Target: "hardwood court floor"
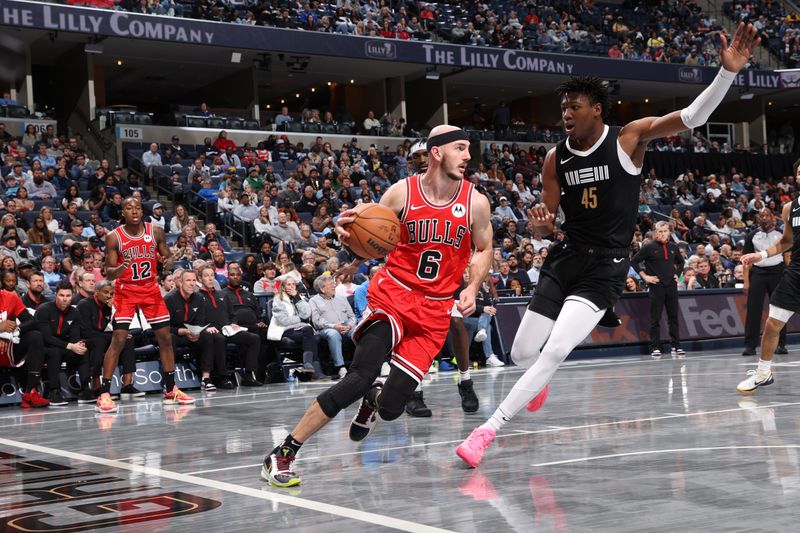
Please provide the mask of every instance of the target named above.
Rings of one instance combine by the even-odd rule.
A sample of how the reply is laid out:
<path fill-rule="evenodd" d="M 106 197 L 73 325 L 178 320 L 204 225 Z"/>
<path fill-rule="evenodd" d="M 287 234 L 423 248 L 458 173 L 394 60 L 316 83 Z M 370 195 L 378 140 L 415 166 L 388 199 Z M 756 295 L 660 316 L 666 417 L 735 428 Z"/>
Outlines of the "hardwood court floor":
<path fill-rule="evenodd" d="M 454 454 L 454 447 L 491 413 L 522 371 L 515 368 L 480 370 L 473 375 L 481 404 L 479 414 L 462 414 L 453 374 L 438 374 L 425 388 L 425 398 L 435 414 L 431 419 L 402 418 L 382 425 L 359 446 L 346 438 L 352 407 L 303 447 L 297 466 L 304 478 L 301 486 L 291 490 L 270 488 L 258 478 L 262 457 L 293 425 L 313 398 L 329 384 L 273 385 L 262 389 L 201 395 L 194 409 L 163 406 L 157 397 L 122 404 L 120 414 L 96 417 L 92 405 L 40 411 L 0 408 L 0 531 L 114 531 L 179 532 L 298 531 L 302 532 L 401 531 L 515 532 L 578 531 L 788 531 L 796 527 L 800 488 L 800 396 L 794 383 L 800 374 L 798 351 L 778 359 L 774 384 L 745 399 L 734 390 L 754 361 L 730 350 L 690 354 L 684 359 L 610 358 L 567 363 L 555 376 L 546 406 L 535 415 L 524 411 L 501 431 L 478 470 L 468 470 Z"/>

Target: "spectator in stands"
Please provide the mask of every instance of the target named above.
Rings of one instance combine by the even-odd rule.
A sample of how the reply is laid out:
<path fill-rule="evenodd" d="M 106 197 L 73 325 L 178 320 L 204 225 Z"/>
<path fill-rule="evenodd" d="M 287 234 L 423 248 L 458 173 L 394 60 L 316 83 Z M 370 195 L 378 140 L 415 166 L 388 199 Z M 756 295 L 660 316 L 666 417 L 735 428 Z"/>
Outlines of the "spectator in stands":
<path fill-rule="evenodd" d="M 505 101 L 500 101 L 493 111 L 491 120 L 496 134 L 502 137 L 507 134 L 511 121 L 511 112 Z"/>
<path fill-rule="evenodd" d="M 317 295 L 312 297 L 309 303 L 311 310 L 311 320 L 319 335 L 326 340 L 336 373 L 334 379 L 342 378 L 347 374 L 342 353 L 342 343 L 344 338 L 350 335 L 355 324 L 355 316 L 347 299 L 336 295 L 336 284 L 332 276 L 322 275 L 315 280 L 314 285 Z"/>
<path fill-rule="evenodd" d="M 481 343 L 486 365 L 492 367 L 501 367 L 505 365 L 503 361 L 493 353 L 492 338 L 492 320 L 496 313 L 495 303 L 498 299 L 491 276 L 487 275 L 486 279 L 479 289 L 476 295 L 476 309 L 472 315 L 464 318 L 464 322 L 469 332 L 476 332 L 471 336 L 475 342 Z M 469 269 L 464 272 L 464 282 L 469 284 Z"/>
<path fill-rule="evenodd" d="M 56 162 L 54 157 L 48 155 L 47 150 L 47 144 L 41 143 L 38 148 L 38 153 L 32 159 L 32 161 L 38 161 L 43 169 L 56 166 Z"/>
<path fill-rule="evenodd" d="M 241 161 L 239 157 L 235 152 L 235 146 L 230 146 L 229 144 L 221 156 L 222 162 L 224 166 L 229 168 L 233 167 L 236 169 L 244 168 Z"/>
<path fill-rule="evenodd" d="M 229 147 L 236 151 L 236 145 L 234 141 L 228 138 L 228 134 L 226 130 L 221 130 L 218 136 L 213 145 L 216 150 L 220 153 L 226 152 Z"/>
<path fill-rule="evenodd" d="M 710 261 L 704 257 L 697 261 L 697 271 L 695 276 L 691 285 L 687 284 L 687 289 L 702 289 L 719 288 L 719 281 L 715 273 L 711 273 Z"/>
<path fill-rule="evenodd" d="M 49 285 L 55 285 L 64 278 L 60 273 L 56 272 L 56 268 L 57 264 L 55 258 L 51 256 L 43 258 L 42 263 L 42 269 L 44 277 L 44 281 Z"/>
<path fill-rule="evenodd" d="M 172 233 L 177 233 L 181 232 L 183 228 L 189 221 L 189 217 L 188 212 L 186 208 L 183 204 L 176 204 L 174 208 L 174 214 L 170 221 L 170 226 L 169 231 Z"/>
<path fill-rule="evenodd" d="M 380 128 L 381 126 L 380 121 L 375 118 L 374 111 L 370 110 L 367 116 L 363 122 L 364 134 L 369 135 L 380 135 Z"/>
<path fill-rule="evenodd" d="M 268 339 L 276 341 L 285 338 L 289 338 L 302 347 L 303 373 L 311 374 L 316 378 L 322 378 L 321 368 L 319 364 L 317 349 L 318 342 L 313 328 L 309 322 L 311 318 L 311 309 L 309 305 L 297 291 L 297 281 L 293 278 L 288 276 L 281 284 L 273 300 L 272 316 L 268 331 Z"/>
<path fill-rule="evenodd" d="M 297 224 L 293 221 L 289 220 L 289 215 L 285 212 L 281 211 L 278 216 L 278 224 L 272 226 L 270 230 L 270 234 L 276 243 L 283 243 L 289 246 L 293 245 L 300 238 L 300 232 Z"/>
<path fill-rule="evenodd" d="M 336 250 L 328 246 L 328 240 L 325 235 L 321 235 L 317 237 L 317 245 L 313 251 L 315 255 L 317 264 L 325 262 L 332 257 L 336 256 Z"/>
<path fill-rule="evenodd" d="M 92 270 L 85 270 L 84 268 L 80 268 L 73 273 L 75 290 L 72 300 L 72 305 L 76 305 L 82 300 L 92 298 L 94 294 L 96 286 L 96 280 L 95 275 Z M 92 258 L 92 269 L 93 267 L 93 259 L 91 255 L 85 254 L 84 258 Z"/>
<path fill-rule="evenodd" d="M 274 121 L 276 128 L 280 130 L 280 128 L 283 124 L 294 121 L 290 115 L 287 106 L 282 106 L 280 112 L 275 116 Z"/>
<path fill-rule="evenodd" d="M 274 263 L 270 262 L 264 263 L 263 272 L 263 277 L 254 283 L 254 294 L 257 296 L 269 295 L 270 296 L 276 294 L 281 283 L 277 278 L 277 269 Z"/>
<path fill-rule="evenodd" d="M 225 357 L 226 351 L 226 343 L 232 343 L 238 346 L 242 354 L 245 368 L 245 377 L 240 384 L 244 386 L 263 386 L 261 382 L 256 379 L 256 373 L 258 369 L 261 346 L 259 336 L 248 331 L 237 323 L 233 302 L 226 294 L 215 288 L 215 268 L 211 266 L 204 266 L 201 271 L 201 287 L 200 291 L 205 309 L 205 315 L 204 319 L 209 325 L 206 331 L 212 336 L 214 350 L 214 367 L 220 376 L 216 384 L 220 388 L 231 389 L 235 387 L 233 383 L 227 376 Z M 203 370 L 203 385 L 209 390 L 210 375 L 211 367 L 207 372 Z M 227 278 L 227 268 L 224 274 Z"/>
<path fill-rule="evenodd" d="M 142 162 L 148 175 L 152 175 L 152 167 L 158 166 L 162 166 L 162 160 L 161 155 L 159 152 L 159 147 L 157 143 L 151 143 L 149 150 L 143 153 L 142 158 Z"/>
<path fill-rule="evenodd" d="M 76 181 L 82 179 L 87 180 L 94 174 L 95 170 L 87 163 L 85 154 L 78 154 L 76 157 L 76 162 L 70 169 L 70 177 Z"/>
<path fill-rule="evenodd" d="M 46 290 L 52 295 L 52 291 L 45 284 L 43 274 L 37 271 L 30 271 L 27 281 L 27 289 L 21 297 L 22 301 L 27 308 L 35 310 L 46 301 L 44 295 Z M 22 277 L 22 271 L 25 269 L 20 269 L 20 277 Z"/>
<path fill-rule="evenodd" d="M 166 219 L 164 216 L 164 209 L 162 204 L 157 202 L 153 205 L 152 210 L 152 214 L 148 217 L 150 222 L 154 226 L 159 227 L 166 232 Z"/>
<path fill-rule="evenodd" d="M 188 241 L 185 235 L 181 234 L 176 239 L 174 244 L 171 248 L 172 256 L 173 260 L 178 261 L 193 261 L 196 257 L 194 248 L 188 245 Z"/>
<path fill-rule="evenodd" d="M 57 194 L 57 192 L 53 184 L 45 180 L 42 170 L 38 170 L 33 172 L 33 180 L 27 183 L 26 187 L 30 198 L 42 200 L 47 200 L 55 198 Z"/>
<path fill-rule="evenodd" d="M 33 225 L 27 232 L 29 242 L 33 244 L 44 244 L 53 242 L 53 235 L 48 229 L 42 216 L 35 217 Z"/>
<path fill-rule="evenodd" d="M 0 244 L 0 257 L 9 257 L 13 259 L 15 264 L 20 264 L 23 260 L 28 259 L 29 249 L 19 246 L 19 238 L 18 238 L 15 230 L 9 230 L 7 229 L 3 235 L 2 240 L 2 244 Z"/>
<path fill-rule="evenodd" d="M 239 205 L 234 208 L 233 213 L 235 219 L 248 223 L 251 223 L 259 217 L 259 208 L 255 205 L 251 204 L 251 196 L 246 192 L 242 192 L 240 195 L 240 200 Z"/>
<path fill-rule="evenodd" d="M 74 364 L 77 368 L 82 386 L 78 399 L 78 403 L 91 403 L 95 400 L 90 388 L 91 383 L 88 358 L 83 357 L 87 350 L 85 343 L 81 338 L 77 311 L 71 304 L 73 293 L 72 286 L 66 281 L 61 281 L 56 288 L 55 301 L 46 303 L 40 306 L 35 313 L 37 324 L 44 341 L 44 352 L 48 367 L 48 380 L 50 387 L 48 398 L 51 406 L 62 406 L 66 405 L 60 390 L 60 372 L 62 360 Z"/>
<path fill-rule="evenodd" d="M 516 254 L 510 254 L 507 259 L 509 266 L 509 274 L 512 278 L 517 279 L 525 286 L 530 285 L 531 282 L 525 270 L 519 268 L 519 262 L 518 258 Z"/>

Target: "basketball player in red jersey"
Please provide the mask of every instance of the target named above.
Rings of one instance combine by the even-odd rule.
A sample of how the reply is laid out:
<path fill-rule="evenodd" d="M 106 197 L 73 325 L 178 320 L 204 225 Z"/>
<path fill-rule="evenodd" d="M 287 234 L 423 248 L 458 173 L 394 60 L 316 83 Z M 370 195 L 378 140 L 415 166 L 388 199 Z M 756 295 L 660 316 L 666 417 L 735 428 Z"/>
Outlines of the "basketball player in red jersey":
<path fill-rule="evenodd" d="M 469 262 L 471 283 L 461 291 L 457 306 L 462 315 L 469 315 L 475 310 L 475 295 L 488 270 L 492 257 L 492 231 L 488 200 L 463 178 L 470 157 L 468 138 L 464 130 L 444 124 L 433 129 L 428 137 L 429 167 L 424 174 L 411 176 L 391 186 L 379 202 L 396 213 L 402 224 L 401 241 L 388 257 L 386 264 L 371 281 L 368 293 L 368 306 L 355 332 L 357 346 L 349 372 L 335 385 L 318 396 L 293 431 L 264 460 L 261 477 L 273 485 L 287 487 L 300 484 L 300 477 L 291 469 L 299 448 L 343 409 L 363 397 L 360 407 L 350 426 L 350 439 L 356 441 L 363 440 L 373 429 L 378 419 L 393 420 L 402 414 L 406 404 L 444 343 L 449 327 L 454 292 L 461 284 L 463 272 Z M 335 229 L 344 245 L 349 242 L 348 224 L 353 223 L 353 210 L 342 212 Z M 391 361 L 392 368 L 385 383 L 376 380 L 385 361 Z"/>
<path fill-rule="evenodd" d="M 452 348 L 455 353 L 459 373 L 458 390 L 462 400 L 462 410 L 467 413 L 476 412 L 479 408 L 479 400 L 474 391 L 473 382 L 470 375 L 469 342 L 468 335 L 463 318 L 454 304 L 451 314 L 451 319 L 449 333 Z M 423 139 L 414 143 L 409 149 L 408 153 L 416 174 L 422 174 L 427 170 L 429 157 L 425 140 Z M 415 417 L 432 417 L 432 410 L 425 404 L 421 382 L 406 405 L 405 411 L 409 415 Z"/>
<path fill-rule="evenodd" d="M 138 199 L 130 197 L 124 201 L 122 210 L 124 222 L 106 236 L 106 278 L 114 281 L 114 312 L 112 341 L 104 357 L 103 374 L 100 393 L 95 410 L 102 413 L 114 413 L 118 408 L 110 396 L 111 379 L 128 336 L 128 329 L 136 312 L 140 311 L 152 328 L 159 346 L 164 387 L 163 403 L 167 404 L 188 405 L 194 403 L 194 398 L 180 391 L 175 384 L 175 372 L 174 353 L 169 329 L 170 317 L 157 282 L 157 258 L 159 254 L 165 263 L 171 261 L 171 254 L 162 229 L 142 221 L 142 206 Z"/>

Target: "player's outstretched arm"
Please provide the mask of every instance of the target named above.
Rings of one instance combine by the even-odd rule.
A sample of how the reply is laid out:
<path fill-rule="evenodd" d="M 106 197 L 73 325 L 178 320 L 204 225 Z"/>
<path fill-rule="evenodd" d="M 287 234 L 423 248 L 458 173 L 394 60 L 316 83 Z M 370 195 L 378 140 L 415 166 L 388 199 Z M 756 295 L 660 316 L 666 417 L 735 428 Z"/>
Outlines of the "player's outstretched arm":
<path fill-rule="evenodd" d="M 776 244 L 761 252 L 747 254 L 741 257 L 741 262 L 746 270 L 752 265 L 768 257 L 781 254 L 790 249 L 793 243 L 793 231 L 791 222 L 791 212 L 794 202 L 788 202 L 784 204 L 782 211 L 782 216 L 784 223 L 783 233 L 781 239 Z"/>
<path fill-rule="evenodd" d="M 641 168 L 647 143 L 653 140 L 673 135 L 685 130 L 695 128 L 705 124 L 710 116 L 722 101 L 738 73 L 748 62 L 754 49 L 761 42 L 756 29 L 750 24 L 740 23 L 730 46 L 724 33 L 720 33 L 721 45 L 720 55 L 722 67 L 714 80 L 689 106 L 660 117 L 647 117 L 630 122 L 621 131 L 619 141 L 625 151 L 630 157 L 635 166 Z"/>
<path fill-rule="evenodd" d="M 488 199 L 482 194 L 472 191 L 472 211 L 471 215 L 472 221 L 471 236 L 474 249 L 469 266 L 470 280 L 469 284 L 461 293 L 457 307 L 463 316 L 470 316 L 475 310 L 475 297 L 490 267 L 493 257 L 493 249 L 492 245 L 493 237 L 490 208 Z"/>
<path fill-rule="evenodd" d="M 547 233 L 551 233 L 553 229 L 553 222 L 559 206 L 561 193 L 561 186 L 556 173 L 555 152 L 555 148 L 551 148 L 546 155 L 542 171 L 542 191 L 540 203 L 536 205 L 528 211 L 529 217 L 533 222 L 534 226 L 545 228 Z"/>
<path fill-rule="evenodd" d="M 117 265 L 119 258 L 119 249 L 118 251 L 119 242 L 115 232 L 108 233 L 105 240 L 106 250 L 105 266 L 106 268 L 106 279 L 113 280 L 120 276 L 130 265 L 130 261 L 125 261 L 121 264 Z"/>

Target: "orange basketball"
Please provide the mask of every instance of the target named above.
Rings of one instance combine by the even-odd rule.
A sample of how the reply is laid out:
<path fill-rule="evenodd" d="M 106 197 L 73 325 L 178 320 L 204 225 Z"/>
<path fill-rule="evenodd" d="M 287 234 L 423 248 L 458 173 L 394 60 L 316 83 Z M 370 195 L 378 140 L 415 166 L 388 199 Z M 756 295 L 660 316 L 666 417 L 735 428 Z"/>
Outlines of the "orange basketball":
<path fill-rule="evenodd" d="M 349 248 L 356 255 L 365 259 L 376 259 L 383 258 L 395 248 L 401 236 L 401 228 L 400 223 L 395 213 L 385 206 L 375 203 L 358 204 L 354 209 L 356 213 L 354 222 L 346 229 L 350 234 Z"/>

